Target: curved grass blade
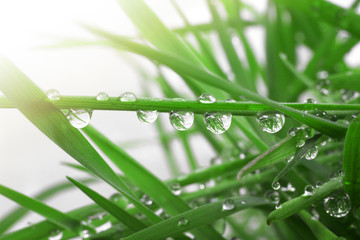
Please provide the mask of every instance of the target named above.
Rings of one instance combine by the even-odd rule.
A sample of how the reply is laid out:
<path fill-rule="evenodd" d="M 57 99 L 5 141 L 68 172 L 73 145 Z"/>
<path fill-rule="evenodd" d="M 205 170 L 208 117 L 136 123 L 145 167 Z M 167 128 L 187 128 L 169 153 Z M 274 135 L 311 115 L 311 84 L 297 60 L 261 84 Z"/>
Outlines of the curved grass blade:
<path fill-rule="evenodd" d="M 87 27 L 91 32 L 111 40 L 121 48 L 125 48 L 127 50 L 157 61 L 173 69 L 173 70 L 181 75 L 186 75 L 190 76 L 194 79 L 220 89 L 233 95 L 244 96 L 250 100 L 268 105 L 301 122 L 331 137 L 340 138 L 344 137 L 346 132 L 347 127 L 343 125 L 306 113 L 300 111 L 263 97 L 226 80 L 207 71 L 202 68 L 184 61 L 184 60 L 174 56 L 131 41 L 129 41 L 120 36 L 113 35 L 98 29 Z"/>
<path fill-rule="evenodd" d="M 307 140 L 304 146 L 296 152 L 293 159 L 288 163 L 286 165 L 276 176 L 273 181 L 273 183 L 278 182 L 280 178 L 292 169 L 300 160 L 304 158 L 305 154 L 313 147 L 318 139 L 319 139 L 320 135 L 317 135 L 312 138 Z"/>
<path fill-rule="evenodd" d="M 118 206 L 106 198 L 89 188 L 85 185 L 69 177 L 67 177 L 68 180 L 77 187 L 96 203 L 109 213 L 112 215 L 131 229 L 135 231 L 138 231 L 146 227 L 146 225 Z"/>
<path fill-rule="evenodd" d="M 273 211 L 268 215 L 267 222 L 269 224 L 286 218 L 310 206 L 314 202 L 322 199 L 327 196 L 334 191 L 342 187 L 342 178 L 341 176 L 329 181 L 315 189 L 314 195 L 308 196 L 302 195 L 283 203 L 281 208 L 277 209 Z"/>
<path fill-rule="evenodd" d="M 141 203 L 127 186 L 115 173 L 80 132 L 72 126 L 61 111 L 53 105 L 44 93 L 26 76 L 4 56 L 0 55 L 0 89 L 11 102 L 17 108 L 40 130 L 56 144 L 86 168 L 109 184 L 125 196 L 142 212 L 154 222 L 161 221 L 161 219 Z"/>
<path fill-rule="evenodd" d="M 240 197 L 232 198 L 227 199 L 235 206 L 229 210 L 223 210 L 223 202 L 221 201 L 208 204 L 199 207 L 175 216 L 160 223 L 154 225 L 143 230 L 133 234 L 123 239 L 126 240 L 150 240 L 159 239 L 171 236 L 187 231 L 205 224 L 210 223 L 218 219 L 228 216 L 244 209 L 262 205 L 270 204 L 266 200 L 257 197 L 244 196 Z"/>
<path fill-rule="evenodd" d="M 308 212 L 305 210 L 301 210 L 298 214 L 300 217 L 307 225 L 311 230 L 318 240 L 334 240 L 339 238 L 325 226 L 320 221 L 312 219 L 312 215 Z"/>
<path fill-rule="evenodd" d="M 179 197 L 173 194 L 168 187 L 160 180 L 136 161 L 122 149 L 113 143 L 89 124 L 87 127 L 83 128 L 84 133 L 105 153 L 120 170 L 124 173 L 126 177 L 161 207 L 170 215 L 176 215 L 191 209 L 186 202 Z M 193 232 L 198 234 L 201 239 L 211 236 L 212 239 L 223 239 L 215 230 L 208 226 L 205 226 Z"/>
<path fill-rule="evenodd" d="M 12 200 L 20 205 L 33 211 L 39 214 L 58 226 L 62 228 L 67 229 L 75 233 L 77 233 L 80 227 L 80 222 L 74 218 L 73 218 L 68 215 L 46 205 L 37 200 L 33 199 L 15 191 L 8 188 L 0 184 L 0 194 Z"/>
<path fill-rule="evenodd" d="M 360 145 L 359 138 L 360 140 L 360 114 L 352 121 L 349 128 L 346 136 L 344 148 L 343 167 L 344 179 L 343 177 L 344 187 L 345 191 L 349 194 L 351 201 L 355 206 L 359 205 L 360 195 Z"/>
<path fill-rule="evenodd" d="M 27 214 L 29 210 L 27 208 L 19 207 L 10 212 L 0 220 L 0 235 L 7 231 L 10 228 Z M 66 182 L 64 183 L 62 182 L 51 187 L 34 196 L 34 200 L 35 199 L 42 202 L 43 201 L 55 195 L 67 190 L 71 188 L 73 188 L 73 184 Z M 81 182 L 87 183 L 91 183 L 97 180 L 95 179 L 85 179 Z"/>

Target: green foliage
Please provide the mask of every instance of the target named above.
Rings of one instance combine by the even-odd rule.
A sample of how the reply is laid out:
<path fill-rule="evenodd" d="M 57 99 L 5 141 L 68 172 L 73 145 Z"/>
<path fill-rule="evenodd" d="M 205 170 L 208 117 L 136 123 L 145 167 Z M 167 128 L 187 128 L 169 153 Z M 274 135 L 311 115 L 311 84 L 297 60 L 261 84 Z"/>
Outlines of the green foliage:
<path fill-rule="evenodd" d="M 111 96 L 104 102 L 93 96 L 61 96 L 56 100 L 51 100 L 26 76 L 4 56 L 0 56 L 0 90 L 4 95 L 0 100 L 0 108 L 16 108 L 53 142 L 71 156 L 77 163 L 67 164 L 73 168 L 91 174 L 91 178 L 80 182 L 68 177 L 69 182 L 56 185 L 31 198 L 1 185 L 0 193 L 23 207 L 12 211 L 0 220 L 0 240 L 45 239 L 59 230 L 66 240 L 83 234 L 83 239 L 198 239 L 202 240 L 227 239 L 236 235 L 242 239 L 360 239 L 359 207 L 360 193 L 359 156 L 360 125 L 359 68 L 349 66 L 344 58 L 358 42 L 360 17 L 354 10 L 360 1 L 355 1 L 351 8 L 345 9 L 323 0 L 269 0 L 267 12 L 261 13 L 239 0 L 208 0 L 205 5 L 212 18 L 211 22 L 198 25 L 192 24 L 175 0 L 171 1 L 184 23 L 184 27 L 170 30 L 142 0 L 118 0 L 119 5 L 138 29 L 141 37 L 133 38 L 117 35 L 92 26 L 83 26 L 100 39 L 95 41 L 72 39 L 60 42 L 61 47 L 103 45 L 121 53 L 139 73 L 143 79 L 144 95 L 132 101 L 119 101 L 118 97 Z M 158 119 L 156 126 L 173 177 L 163 182 L 127 153 L 127 147 L 117 145 L 89 124 L 80 131 L 73 127 L 67 118 L 72 112 L 63 115 L 67 109 L 79 109 L 125 111 L 156 111 L 162 114 L 178 112 L 194 114 L 194 123 L 190 130 L 170 133 Z M 65 213 L 61 212 L 41 202 L 74 186 L 96 203 Z M 194 133 L 206 140 L 217 154 L 207 167 L 200 167 L 193 151 L 198 146 L 189 139 Z M 259 59 L 245 31 L 255 25 L 265 30 L 265 63 Z M 189 173 L 180 173 L 171 145 L 175 138 L 180 140 L 190 168 Z M 30 210 L 43 216 L 45 220 L 14 232 L 8 232 Z M 102 180 L 115 189 L 118 199 L 106 198 L 86 185 L 96 180 Z M 194 95 L 186 97 L 170 84 L 170 79 L 162 71 L 167 68 L 174 71 Z M 228 75 L 217 57 L 210 34 L 216 35 L 231 73 Z M 125 53 L 133 53 L 149 59 L 157 73 L 149 73 Z M 151 81 L 158 84 L 165 99 L 152 98 L 152 89 L 146 84 Z M 302 69 L 299 64 L 302 57 L 301 46 L 313 53 Z M 203 93 L 211 93 L 217 101 L 205 104 L 196 98 Z M 96 147 L 107 156 L 118 169 L 112 169 L 97 151 Z M 98 230 L 92 221 L 99 215 L 106 229 Z M 239 13 L 246 10 L 253 14 L 253 20 L 245 21 Z M 298 103 L 304 92 L 317 99 Z M 343 40 L 339 30 L 346 30 L 352 35 Z M 187 38 L 188 34 L 195 36 L 196 45 Z M 186 127 L 184 122 L 178 122 L 177 127 Z M 74 114 L 75 120 L 82 121 L 81 117 Z"/>

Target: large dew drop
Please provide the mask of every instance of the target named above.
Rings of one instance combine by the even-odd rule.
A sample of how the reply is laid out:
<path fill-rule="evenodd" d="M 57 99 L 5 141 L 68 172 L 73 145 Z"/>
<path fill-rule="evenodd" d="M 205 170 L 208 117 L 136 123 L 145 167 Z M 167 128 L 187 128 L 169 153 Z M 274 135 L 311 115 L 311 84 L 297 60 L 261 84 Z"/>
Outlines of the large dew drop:
<path fill-rule="evenodd" d="M 212 103 L 216 102 L 216 100 L 214 96 L 208 93 L 204 93 L 198 98 L 201 103 L 209 104 Z"/>
<path fill-rule="evenodd" d="M 54 89 L 51 89 L 47 91 L 46 94 L 48 98 L 52 101 L 55 101 L 60 100 L 61 96 L 58 90 Z"/>
<path fill-rule="evenodd" d="M 109 101 L 110 99 L 109 95 L 108 94 L 104 92 L 101 92 L 97 94 L 96 99 L 99 101 Z"/>
<path fill-rule="evenodd" d="M 211 114 L 205 114 L 204 117 L 204 122 L 207 129 L 216 134 L 221 134 L 227 131 L 229 128 L 231 124 L 232 116 L 231 114 L 217 113 L 213 113 Z"/>
<path fill-rule="evenodd" d="M 308 152 L 305 155 L 305 159 L 310 160 L 311 160 L 315 159 L 318 153 L 318 148 L 319 147 L 315 146 L 311 148 L 310 148 Z"/>
<path fill-rule="evenodd" d="M 228 199 L 224 201 L 222 205 L 222 209 L 226 211 L 231 210 L 233 210 L 235 208 L 235 204 L 234 200 L 230 199 Z"/>
<path fill-rule="evenodd" d="M 284 115 L 277 113 L 263 113 L 257 117 L 257 121 L 261 129 L 265 132 L 271 133 L 275 133 L 281 130 L 284 125 L 285 121 L 285 119 Z"/>
<path fill-rule="evenodd" d="M 119 98 L 120 101 L 123 102 L 135 102 L 137 99 L 135 94 L 130 92 L 126 92 L 122 94 L 121 94 Z"/>
<path fill-rule="evenodd" d="M 272 184 L 272 188 L 275 190 L 279 190 L 281 186 L 279 182 L 273 182 Z"/>
<path fill-rule="evenodd" d="M 154 120 L 156 120 L 158 116 L 158 112 L 156 110 L 152 111 L 146 111 L 141 110 L 137 111 L 137 116 L 140 121 L 144 123 L 152 123 L 156 121 Z"/>
<path fill-rule="evenodd" d="M 171 112 L 169 117 L 171 125 L 177 130 L 180 131 L 184 131 L 188 129 L 193 125 L 194 119 L 194 114 L 191 112 L 185 112 L 179 111 L 181 112 Z"/>
<path fill-rule="evenodd" d="M 350 198 L 349 197 L 345 192 L 338 192 L 333 194 L 329 197 L 324 200 L 324 208 L 327 213 L 331 216 L 333 217 L 340 218 L 346 216 L 349 212 L 351 208 Z"/>
<path fill-rule="evenodd" d="M 72 126 L 79 129 L 82 128 L 86 127 L 90 122 L 92 113 L 90 112 L 92 111 L 81 109 L 70 109 L 66 117 L 68 117 L 67 118 Z"/>

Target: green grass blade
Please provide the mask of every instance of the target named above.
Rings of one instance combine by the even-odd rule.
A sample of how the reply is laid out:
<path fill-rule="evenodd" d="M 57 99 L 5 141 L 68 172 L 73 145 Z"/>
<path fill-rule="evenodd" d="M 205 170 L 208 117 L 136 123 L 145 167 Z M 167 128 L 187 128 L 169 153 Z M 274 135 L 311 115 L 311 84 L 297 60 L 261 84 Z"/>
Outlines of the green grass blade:
<path fill-rule="evenodd" d="M 0 194 L 8 198 L 22 206 L 31 210 L 39 214 L 60 227 L 77 233 L 80 228 L 80 222 L 74 218 L 70 217 L 70 216 L 55 209 L 44 204 L 37 200 L 33 199 L 15 191 L 8 188 L 0 184 Z"/>
<path fill-rule="evenodd" d="M 172 216 L 179 214 L 190 209 L 187 203 L 179 197 L 173 194 L 165 184 L 141 165 L 123 150 L 113 143 L 94 128 L 90 126 L 83 128 L 86 135 L 99 147 L 128 178 L 132 182 L 151 198 L 156 203 L 163 208 L 165 212 Z M 200 239 L 213 234 L 213 239 L 222 239 L 222 237 L 210 227 L 205 226 L 196 231 Z"/>
<path fill-rule="evenodd" d="M 261 96 L 228 81 L 218 76 L 212 74 L 201 68 L 187 62 L 172 55 L 167 54 L 137 43 L 129 41 L 121 37 L 107 33 L 97 29 L 93 29 L 87 28 L 91 31 L 96 34 L 110 39 L 121 47 L 125 46 L 126 50 L 145 56 L 148 58 L 159 61 L 163 64 L 168 66 L 181 75 L 184 74 L 188 75 L 201 82 L 209 84 L 233 95 L 244 96 L 250 100 L 268 105 L 273 107 L 293 118 L 331 137 L 340 138 L 344 137 L 346 132 L 347 127 L 313 115 L 302 112 Z"/>
<path fill-rule="evenodd" d="M 234 208 L 230 210 L 223 210 L 223 202 L 221 201 L 208 204 L 199 207 L 189 211 L 183 213 L 166 220 L 136 233 L 123 239 L 125 240 L 150 240 L 159 239 L 167 237 L 184 232 L 208 223 L 212 222 L 216 220 L 230 215 L 247 208 L 269 204 L 264 199 L 255 197 L 245 196 L 241 196 L 243 197 L 230 198 L 234 204 Z M 179 225 L 179 219 L 187 219 L 187 224 Z"/>
<path fill-rule="evenodd" d="M 330 80 L 331 84 L 331 86 L 335 89 L 344 89 L 360 91 L 360 73 L 358 72 L 345 72 L 347 73 L 342 73 L 330 75 L 328 78 Z"/>
<path fill-rule="evenodd" d="M 267 220 L 268 224 L 284 219 L 310 206 L 315 201 L 321 200 L 327 196 L 334 191 L 342 187 L 342 177 L 338 177 L 334 179 L 327 182 L 321 186 L 315 189 L 314 195 L 308 196 L 302 195 L 283 203 L 281 208 L 275 210 L 269 214 Z"/>
<path fill-rule="evenodd" d="M 146 227 L 146 225 L 118 206 L 106 198 L 102 196 L 96 192 L 85 185 L 69 177 L 67 177 L 69 181 L 70 181 L 90 198 L 96 203 L 109 213 L 112 215 L 131 229 L 135 231 L 138 231 Z"/>
<path fill-rule="evenodd" d="M 17 222 L 25 216 L 29 211 L 27 208 L 19 207 L 18 207 L 3 217 L 0 221 L 0 235 L 4 233 L 5 232 Z M 39 201 L 43 201 L 60 193 L 74 187 L 73 184 L 66 182 L 64 183 L 62 182 L 42 191 L 38 194 L 34 196 L 34 200 L 35 199 Z M 81 180 L 86 183 L 90 183 L 96 181 L 96 179 L 83 179 L 85 180 Z"/>
<path fill-rule="evenodd" d="M 306 223 L 318 240 L 334 240 L 339 238 L 324 225 L 318 220 L 312 219 L 312 215 L 308 212 L 305 210 L 301 210 L 298 214 L 302 220 Z"/>
<path fill-rule="evenodd" d="M 82 134 L 78 130 L 71 126 L 69 122 L 61 111 L 51 103 L 47 97 L 36 85 L 5 57 L 0 55 L 0 89 L 11 102 L 16 107 L 39 129 L 56 144 L 85 167 L 99 177 L 123 194 L 138 208 L 147 216 L 155 222 L 161 220 L 132 195 L 130 190 L 127 186 L 106 163 Z"/>
<path fill-rule="evenodd" d="M 360 136 L 360 114 L 351 123 L 346 136 L 344 149 L 343 166 L 344 179 L 343 177 L 344 184 L 344 188 L 348 193 L 350 197 L 351 201 L 355 206 L 359 205 L 360 195 L 360 146 L 359 142 Z"/>

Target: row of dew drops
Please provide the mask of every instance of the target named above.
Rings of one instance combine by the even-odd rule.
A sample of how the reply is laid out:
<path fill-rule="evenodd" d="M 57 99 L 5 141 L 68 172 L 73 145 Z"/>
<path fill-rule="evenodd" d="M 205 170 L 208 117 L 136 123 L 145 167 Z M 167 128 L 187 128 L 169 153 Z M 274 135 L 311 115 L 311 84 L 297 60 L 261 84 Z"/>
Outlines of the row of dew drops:
<path fill-rule="evenodd" d="M 232 115 L 229 113 L 206 113 L 203 117 L 206 128 L 214 134 L 221 134 L 227 131 L 230 127 L 232 119 Z M 257 122 L 262 130 L 269 133 L 275 133 L 281 130 L 285 122 L 285 118 L 284 115 L 277 113 L 269 113 L 265 112 L 257 116 Z M 81 109 L 62 110 L 72 126 L 76 128 L 82 128 L 86 126 L 90 123 L 92 112 L 91 110 Z M 171 125 L 178 131 L 184 131 L 188 129 L 193 125 L 194 119 L 194 113 L 191 112 L 181 111 L 176 112 L 172 111 L 169 116 Z M 147 124 L 155 122 L 158 116 L 158 112 L 155 110 L 151 111 L 145 110 L 137 110 L 137 116 L 140 121 Z M 198 99 L 200 103 L 209 104 L 216 102 L 215 96 L 204 92 Z M 122 102 L 133 102 L 137 101 L 137 97 L 131 92 L 125 92 L 118 98 Z M 53 89 L 47 91 L 47 97 L 52 101 L 60 100 L 61 96 L 57 90 Z M 97 100 L 103 102 L 110 101 L 110 97 L 107 93 L 101 92 L 96 97 Z M 224 102 L 234 102 L 236 100 L 228 99 Z M 178 99 L 182 101 L 184 99 Z"/>

